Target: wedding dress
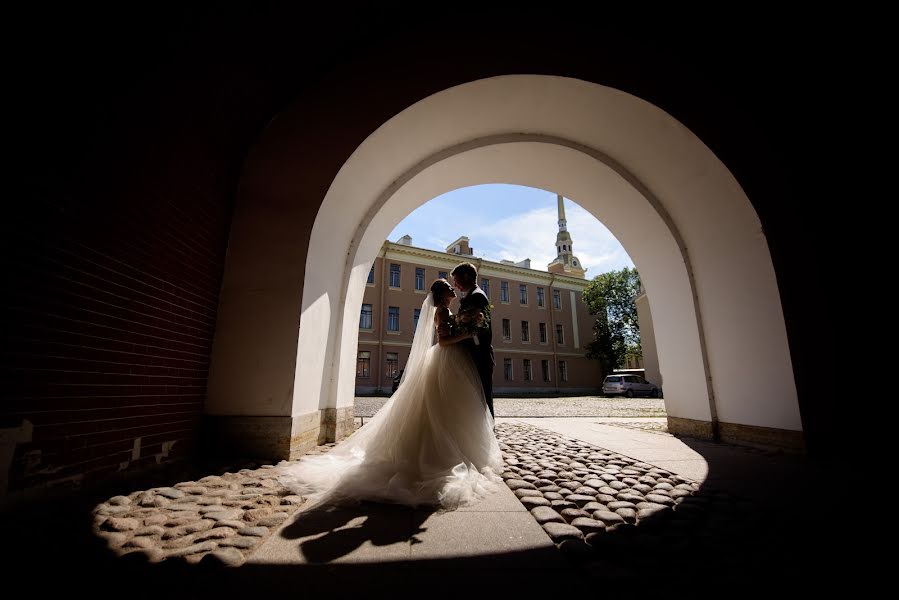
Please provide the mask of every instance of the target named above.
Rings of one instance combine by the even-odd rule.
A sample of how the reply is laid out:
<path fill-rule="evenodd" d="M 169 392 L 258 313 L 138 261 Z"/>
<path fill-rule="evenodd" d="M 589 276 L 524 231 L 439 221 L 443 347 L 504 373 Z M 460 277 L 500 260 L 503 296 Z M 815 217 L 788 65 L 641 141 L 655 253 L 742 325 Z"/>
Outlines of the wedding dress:
<path fill-rule="evenodd" d="M 329 502 L 340 504 L 366 500 L 415 506 L 427 505 L 449 510 L 472 504 L 498 489 L 502 482 L 503 459 L 493 429 L 494 421 L 486 404 L 478 373 L 468 351 L 460 343 L 442 347 L 436 343 L 433 299 L 429 293 L 422 306 L 409 358 L 399 387 L 390 399 L 370 421 L 326 454 L 304 457 L 299 462 L 283 465 L 280 479 L 285 486 L 315 503 Z"/>

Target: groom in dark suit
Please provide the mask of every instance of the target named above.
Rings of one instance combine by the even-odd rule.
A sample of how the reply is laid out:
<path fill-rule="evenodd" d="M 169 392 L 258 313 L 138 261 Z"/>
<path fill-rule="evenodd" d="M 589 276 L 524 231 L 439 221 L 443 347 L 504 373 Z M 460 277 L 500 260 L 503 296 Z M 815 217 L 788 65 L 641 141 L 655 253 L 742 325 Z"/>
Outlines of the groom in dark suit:
<path fill-rule="evenodd" d="M 495 362 L 494 353 L 492 345 L 492 329 L 489 325 L 480 329 L 478 335 L 478 345 L 472 339 L 462 342 L 471 354 L 480 377 L 487 405 L 492 416 L 494 415 L 492 392 L 492 379 Z M 481 311 L 488 315 L 489 300 L 484 292 L 477 284 L 477 269 L 472 263 L 462 263 L 455 267 L 451 273 L 454 287 L 460 292 L 461 301 L 459 311 L 471 310 L 476 311 Z"/>

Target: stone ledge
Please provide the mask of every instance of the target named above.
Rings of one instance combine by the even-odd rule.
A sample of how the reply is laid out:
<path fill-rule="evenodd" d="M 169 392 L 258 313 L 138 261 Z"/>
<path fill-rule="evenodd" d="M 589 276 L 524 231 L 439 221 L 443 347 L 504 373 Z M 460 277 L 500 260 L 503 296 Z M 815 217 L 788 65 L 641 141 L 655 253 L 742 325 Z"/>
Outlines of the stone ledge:
<path fill-rule="evenodd" d="M 712 423 L 704 421 L 669 416 L 667 417 L 668 425 L 668 431 L 673 434 L 686 436 L 706 440 L 713 440 L 714 438 Z"/>
<path fill-rule="evenodd" d="M 805 446 L 803 432 L 798 431 L 723 422 L 718 422 L 719 441 L 727 443 L 757 447 L 768 449 L 776 449 L 796 453 L 805 453 Z M 673 434 L 707 440 L 713 440 L 715 436 L 712 422 L 668 416 L 668 431 Z"/>
<path fill-rule="evenodd" d="M 806 453 L 803 431 L 788 430 L 722 422 L 719 425 L 720 438 L 723 442 L 767 448 L 774 448 L 793 453 Z"/>
<path fill-rule="evenodd" d="M 211 447 L 222 454 L 271 460 L 293 460 L 322 444 L 337 441 L 346 437 L 354 430 L 354 410 L 352 406 L 338 409 L 324 409 L 295 417 L 247 416 L 224 416 L 206 415 L 205 420 L 205 438 L 207 447 Z"/>

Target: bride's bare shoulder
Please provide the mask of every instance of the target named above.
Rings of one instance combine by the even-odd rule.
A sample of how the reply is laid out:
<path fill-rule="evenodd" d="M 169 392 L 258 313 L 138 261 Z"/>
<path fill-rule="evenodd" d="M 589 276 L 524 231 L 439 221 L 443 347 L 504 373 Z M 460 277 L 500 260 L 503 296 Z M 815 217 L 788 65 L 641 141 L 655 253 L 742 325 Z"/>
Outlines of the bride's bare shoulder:
<path fill-rule="evenodd" d="M 439 306 L 441 307 L 437 307 L 434 317 L 435 326 L 440 327 L 446 326 L 449 322 L 451 318 L 451 314 L 448 308 L 444 306 Z"/>

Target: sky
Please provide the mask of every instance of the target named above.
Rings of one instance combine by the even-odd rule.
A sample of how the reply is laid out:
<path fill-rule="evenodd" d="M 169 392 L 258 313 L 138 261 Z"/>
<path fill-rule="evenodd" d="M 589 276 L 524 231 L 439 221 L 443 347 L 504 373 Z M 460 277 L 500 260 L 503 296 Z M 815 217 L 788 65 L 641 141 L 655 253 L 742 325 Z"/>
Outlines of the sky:
<path fill-rule="evenodd" d="M 460 236 L 467 236 L 475 256 L 497 262 L 506 259 L 517 262 L 530 257 L 531 268 L 545 271 L 548 265 L 556 256 L 555 245 L 558 223 L 556 194 L 539 189 L 507 184 L 488 184 L 457 189 L 432 199 L 411 213 L 390 233 L 388 240 L 395 242 L 405 235 L 412 236 L 412 246 L 442 251 Z M 586 277 L 590 279 L 602 273 L 634 266 L 621 244 L 602 223 L 572 200 L 565 198 L 567 228 L 571 236 L 575 255 L 587 269 Z"/>

